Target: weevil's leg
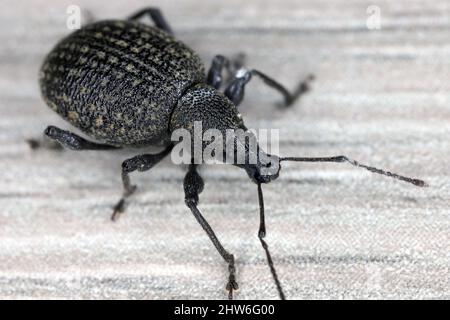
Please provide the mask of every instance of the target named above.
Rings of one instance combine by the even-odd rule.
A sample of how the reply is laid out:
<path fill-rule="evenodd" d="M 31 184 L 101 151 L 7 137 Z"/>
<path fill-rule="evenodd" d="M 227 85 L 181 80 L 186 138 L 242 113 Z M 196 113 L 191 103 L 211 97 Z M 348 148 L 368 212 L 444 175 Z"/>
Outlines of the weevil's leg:
<path fill-rule="evenodd" d="M 119 149 L 120 147 L 97 143 L 89 141 L 73 133 L 58 128 L 54 126 L 49 126 L 45 129 L 44 134 L 51 139 L 57 142 L 63 146 L 69 149 L 78 151 L 81 150 L 104 150 Z"/>
<path fill-rule="evenodd" d="M 281 300 L 285 300 L 285 296 L 274 265 L 268 246 L 264 239 L 266 235 L 265 219 L 264 204 L 263 195 L 261 185 L 261 183 L 258 183 L 258 194 L 260 209 L 260 225 L 258 233 L 259 238 L 262 246 L 266 254 L 267 259 L 268 263 L 270 269 L 278 291 Z"/>
<path fill-rule="evenodd" d="M 238 289 L 238 285 L 235 278 L 235 273 L 234 256 L 224 249 L 211 227 L 201 213 L 198 207 L 199 195 L 202 191 L 204 186 L 203 180 L 197 171 L 197 165 L 191 164 L 184 180 L 185 202 L 193 214 L 196 219 L 205 231 L 221 256 L 228 263 L 229 277 L 226 287 L 229 293 L 228 298 L 233 300 L 233 291 Z"/>
<path fill-rule="evenodd" d="M 155 154 L 147 154 L 139 155 L 129 159 L 125 160 L 122 164 L 122 174 L 121 174 L 123 186 L 123 193 L 122 197 L 113 208 L 113 212 L 111 216 L 111 221 L 116 221 L 119 215 L 124 212 L 126 203 L 126 199 L 136 190 L 136 186 L 131 184 L 129 174 L 134 171 L 139 171 L 141 172 L 149 170 L 153 167 L 163 159 L 172 151 L 173 145 L 171 145 L 159 153 Z"/>
<path fill-rule="evenodd" d="M 127 19 L 132 20 L 137 20 L 141 18 L 146 15 L 150 17 L 157 27 L 165 31 L 170 34 L 174 34 L 171 28 L 158 8 L 146 8 L 144 9 L 139 11 L 132 15 Z"/>
<path fill-rule="evenodd" d="M 25 139 L 25 141 L 32 150 L 40 149 L 44 149 L 55 150 L 60 151 L 64 149 L 62 145 L 56 141 L 51 139 L 41 139 L 27 138 L 29 139 Z"/>
<path fill-rule="evenodd" d="M 239 53 L 234 58 L 230 59 L 221 55 L 216 55 L 213 59 L 207 77 L 206 82 L 210 85 L 217 89 L 221 87 L 223 80 L 223 70 L 226 69 L 230 75 L 234 74 L 238 70 L 242 68 L 245 62 L 245 54 Z"/>
<path fill-rule="evenodd" d="M 280 92 L 284 98 L 284 106 L 289 106 L 293 104 L 300 96 L 309 90 L 309 84 L 315 78 L 311 75 L 310 75 L 302 81 L 292 93 L 288 91 L 285 87 L 275 80 L 261 72 L 253 69 L 249 70 L 245 69 L 239 69 L 235 76 L 230 82 L 228 86 L 225 91 L 225 95 L 237 106 L 241 103 L 244 97 L 244 90 L 246 85 L 252 78 L 252 76 L 256 76 L 262 79 L 265 84 Z"/>
<path fill-rule="evenodd" d="M 226 68 L 229 63 L 228 59 L 221 55 L 216 55 L 213 59 L 208 73 L 207 76 L 206 82 L 210 85 L 216 89 L 219 89 L 222 83 L 223 79 L 223 69 Z"/>
<path fill-rule="evenodd" d="M 111 216 L 111 221 L 116 221 L 120 214 L 124 213 L 126 203 L 125 202 L 127 198 L 133 194 L 137 187 L 136 185 L 131 185 L 129 174 L 122 169 L 122 175 L 121 173 L 123 187 L 123 191 L 121 199 L 119 200 L 113 208 L 113 212 Z"/>
<path fill-rule="evenodd" d="M 245 56 L 242 52 L 237 55 L 233 59 L 229 59 L 221 55 L 216 55 L 213 59 L 209 70 L 207 76 L 206 82 L 213 87 L 217 89 L 221 87 L 223 80 L 223 70 L 226 69 L 230 75 L 234 74 L 238 70 L 244 66 L 245 60 Z"/>

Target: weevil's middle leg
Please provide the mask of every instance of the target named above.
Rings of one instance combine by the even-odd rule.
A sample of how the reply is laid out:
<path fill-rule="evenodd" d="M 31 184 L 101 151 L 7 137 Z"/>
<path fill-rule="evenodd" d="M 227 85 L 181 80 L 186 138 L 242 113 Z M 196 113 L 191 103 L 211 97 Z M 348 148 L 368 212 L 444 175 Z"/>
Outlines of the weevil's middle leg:
<path fill-rule="evenodd" d="M 235 262 L 233 254 L 230 254 L 222 245 L 209 224 L 198 209 L 199 195 L 203 191 L 204 184 L 203 180 L 197 171 L 197 165 L 191 164 L 184 180 L 185 202 L 193 214 L 196 219 L 205 231 L 221 256 L 228 263 L 229 277 L 226 287 L 229 293 L 228 298 L 233 300 L 233 292 L 238 289 L 238 285 L 236 281 L 235 270 Z"/>
<path fill-rule="evenodd" d="M 155 154 L 147 154 L 139 155 L 129 159 L 125 160 L 122 164 L 122 173 L 123 193 L 122 197 L 116 204 L 113 209 L 113 212 L 111 216 L 111 221 L 116 221 L 119 215 L 124 212 L 126 203 L 126 199 L 133 194 L 137 187 L 131 184 L 129 174 L 134 171 L 139 171 L 141 172 L 149 170 L 163 159 L 169 154 L 173 147 L 173 144 L 159 153 Z"/>

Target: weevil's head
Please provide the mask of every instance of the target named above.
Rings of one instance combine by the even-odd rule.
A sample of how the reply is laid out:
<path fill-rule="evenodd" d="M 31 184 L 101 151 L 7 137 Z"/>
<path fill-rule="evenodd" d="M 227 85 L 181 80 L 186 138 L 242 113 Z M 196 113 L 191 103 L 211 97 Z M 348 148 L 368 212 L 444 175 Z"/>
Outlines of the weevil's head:
<path fill-rule="evenodd" d="M 274 155 L 266 154 L 261 151 L 260 154 L 262 156 L 259 161 L 255 164 L 245 164 L 243 167 L 246 171 L 251 180 L 256 183 L 268 183 L 278 178 L 281 167 L 280 164 L 279 157 Z"/>
<path fill-rule="evenodd" d="M 268 154 L 261 148 L 253 131 L 247 130 L 243 131 L 237 130 L 235 132 L 233 157 L 233 164 L 244 169 L 251 180 L 256 183 L 268 183 L 278 178 L 280 170 L 280 161 L 279 156 Z"/>
<path fill-rule="evenodd" d="M 188 89 L 178 102 L 172 114 L 170 125 L 170 129 L 172 136 L 172 141 L 178 142 L 183 139 L 183 154 L 181 161 L 173 158 L 174 162 L 185 163 L 194 160 L 195 163 L 224 162 L 245 169 L 249 177 L 256 183 L 267 183 L 277 178 L 279 173 L 279 158 L 265 153 L 259 145 L 254 132 L 247 129 L 237 108 L 225 95 L 212 87 L 204 84 L 200 84 Z M 172 156 L 177 155 L 181 148 L 175 147 Z M 185 153 L 186 146 L 191 148 Z"/>

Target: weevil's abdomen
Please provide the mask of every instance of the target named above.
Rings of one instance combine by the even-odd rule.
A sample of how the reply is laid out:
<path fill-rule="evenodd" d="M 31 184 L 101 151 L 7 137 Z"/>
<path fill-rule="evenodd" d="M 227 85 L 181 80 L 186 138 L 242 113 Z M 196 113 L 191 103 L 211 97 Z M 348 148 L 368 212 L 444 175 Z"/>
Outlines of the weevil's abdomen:
<path fill-rule="evenodd" d="M 137 22 L 125 21 L 101 21 L 87 26 L 71 34 L 60 42 L 48 55 L 43 64 L 40 73 L 40 84 L 43 98 L 51 108 L 75 126 L 96 139 L 117 145 L 141 145 L 156 144 L 168 139 L 170 115 L 179 98 L 186 89 L 197 83 L 204 82 L 204 68 L 199 57 L 188 47 L 163 31 Z"/>

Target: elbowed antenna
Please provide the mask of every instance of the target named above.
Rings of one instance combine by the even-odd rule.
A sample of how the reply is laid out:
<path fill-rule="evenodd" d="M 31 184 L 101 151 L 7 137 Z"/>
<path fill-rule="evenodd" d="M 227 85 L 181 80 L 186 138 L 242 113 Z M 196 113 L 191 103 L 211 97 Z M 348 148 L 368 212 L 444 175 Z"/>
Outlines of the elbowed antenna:
<path fill-rule="evenodd" d="M 373 167 L 362 164 L 354 160 L 342 155 L 338 156 L 326 157 L 284 157 L 280 158 L 279 162 L 285 161 L 308 162 L 347 162 L 354 166 L 364 168 L 369 171 L 375 173 L 383 175 L 400 180 L 413 184 L 420 187 L 426 187 L 429 185 L 425 181 L 418 179 L 411 178 L 400 175 L 387 171 Z"/>
<path fill-rule="evenodd" d="M 268 264 L 273 278 L 280 298 L 281 300 L 285 300 L 285 296 L 279 279 L 270 253 L 269 248 L 267 244 L 264 239 L 266 234 L 265 221 L 265 216 L 264 203 L 263 194 L 262 190 L 261 183 L 258 183 L 258 195 L 260 210 L 260 225 L 258 233 L 258 237 L 264 250 L 266 254 Z"/>
<path fill-rule="evenodd" d="M 383 175 L 400 180 L 413 184 L 420 187 L 425 187 L 429 185 L 423 180 L 411 178 L 400 175 L 384 170 L 362 164 L 354 160 L 342 155 L 338 156 L 324 157 L 284 157 L 278 158 L 279 164 L 283 161 L 308 162 L 347 162 L 354 166 L 363 168 L 371 172 Z M 284 301 L 285 297 L 282 286 L 279 279 L 267 244 L 264 239 L 266 234 L 264 201 L 262 189 L 262 183 L 270 182 L 270 178 L 268 181 L 257 181 L 260 212 L 260 225 L 258 235 L 262 246 L 266 254 L 268 264 L 280 298 Z"/>

